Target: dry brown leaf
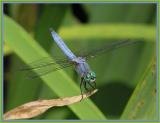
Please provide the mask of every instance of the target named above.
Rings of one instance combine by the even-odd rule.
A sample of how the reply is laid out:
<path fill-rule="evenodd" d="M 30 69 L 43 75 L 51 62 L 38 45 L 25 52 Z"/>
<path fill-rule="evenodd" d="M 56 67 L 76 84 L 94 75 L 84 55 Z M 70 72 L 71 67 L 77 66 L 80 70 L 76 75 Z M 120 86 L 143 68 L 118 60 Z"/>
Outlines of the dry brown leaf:
<path fill-rule="evenodd" d="M 4 114 L 4 120 L 19 119 L 30 118 L 34 117 L 43 113 L 47 110 L 52 107 L 59 106 L 64 106 L 72 104 L 80 101 L 82 97 L 81 95 L 76 96 L 70 97 L 56 99 L 44 100 L 39 100 L 27 103 L 17 107 L 12 110 L 7 112 L 7 113 Z M 83 100 L 84 99 L 88 97 L 97 92 L 97 89 L 90 92 L 83 94 Z"/>

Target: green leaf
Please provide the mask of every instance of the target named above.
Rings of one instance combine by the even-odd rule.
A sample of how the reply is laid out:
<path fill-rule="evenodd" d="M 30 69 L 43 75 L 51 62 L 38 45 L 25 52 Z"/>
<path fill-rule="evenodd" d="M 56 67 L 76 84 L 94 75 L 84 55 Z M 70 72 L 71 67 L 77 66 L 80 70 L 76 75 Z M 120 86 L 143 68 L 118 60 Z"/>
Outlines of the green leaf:
<path fill-rule="evenodd" d="M 4 43 L 4 54 L 5 56 L 10 54 L 12 52 L 10 48 L 6 45 Z"/>
<path fill-rule="evenodd" d="M 85 41 L 89 39 L 91 40 L 91 39 L 95 40 L 96 39 L 119 39 L 117 40 L 124 39 L 143 39 L 147 41 L 155 41 L 156 37 L 156 32 L 155 27 L 154 25 L 140 24 L 116 23 L 114 24 L 93 24 L 83 25 L 71 26 L 68 32 L 68 27 L 61 28 L 59 34 L 64 36 L 62 38 L 68 41 L 73 40 L 77 41 L 77 39 L 79 40 L 83 40 Z M 83 37 L 82 35 L 83 32 Z"/>
<path fill-rule="evenodd" d="M 49 54 L 46 53 L 43 49 L 43 48 L 38 45 L 22 28 L 11 19 L 9 17 L 5 16 L 4 19 L 4 25 L 5 29 L 4 36 L 6 43 L 25 63 L 29 63 L 32 61 L 39 59 L 43 57 L 49 57 Z M 79 88 L 66 74 L 65 72 L 61 71 L 56 71 L 58 72 L 51 73 L 41 77 L 45 84 L 47 84 L 52 91 L 56 93 L 59 97 L 64 97 L 69 96 L 76 95 L 80 93 Z M 81 119 L 106 119 L 105 117 L 101 112 L 94 104 L 93 102 L 88 99 L 79 103 L 69 106 L 72 111 Z M 23 87 L 22 90 L 23 92 Z M 85 114 L 84 112 L 85 110 Z"/>
<path fill-rule="evenodd" d="M 18 4 L 20 3 L 16 4 L 17 3 L 13 4 L 10 6 L 9 7 L 9 13 L 10 13 L 9 15 L 18 23 L 29 32 L 32 32 L 34 28 L 34 26 L 37 20 L 38 14 L 38 4 Z"/>
<path fill-rule="evenodd" d="M 121 119 L 130 119 L 128 120 L 138 119 L 151 120 L 156 119 L 156 121 L 158 117 L 156 110 L 156 92 L 157 94 L 156 85 L 156 76 L 155 61 L 154 56 L 153 58 L 148 66 L 148 67 L 145 72 L 143 77 L 140 82 L 139 82 L 130 99 L 121 117 Z"/>

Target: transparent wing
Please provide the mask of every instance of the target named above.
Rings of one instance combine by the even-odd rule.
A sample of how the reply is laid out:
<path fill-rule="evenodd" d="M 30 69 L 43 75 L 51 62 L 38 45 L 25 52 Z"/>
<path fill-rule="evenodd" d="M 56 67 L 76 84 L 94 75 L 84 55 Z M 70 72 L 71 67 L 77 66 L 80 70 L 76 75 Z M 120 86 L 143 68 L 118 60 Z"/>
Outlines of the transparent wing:
<path fill-rule="evenodd" d="M 30 78 L 30 79 L 45 75 L 51 72 L 52 72 L 65 68 L 72 66 L 71 62 L 69 61 L 67 60 L 69 59 L 59 59 L 59 58 L 53 61 L 53 59 L 51 58 L 46 58 L 48 57 L 44 58 L 43 58 L 35 61 L 31 63 L 27 66 L 22 66 L 24 67 L 20 68 L 20 70 L 26 72 L 28 78 Z M 34 73 L 30 71 L 34 71 L 36 73 Z"/>
<path fill-rule="evenodd" d="M 119 41 L 108 43 L 107 44 L 102 46 L 102 47 L 95 49 L 92 50 L 82 54 L 81 56 L 86 58 L 88 60 L 91 58 L 95 58 L 93 57 L 98 56 L 106 52 L 109 52 L 114 50 L 118 48 L 124 47 L 138 43 L 140 41 L 136 41 L 122 40 L 124 41 Z"/>
<path fill-rule="evenodd" d="M 47 58 L 47 57 L 35 61 L 31 63 L 27 66 L 21 68 L 20 70 L 22 71 L 26 71 L 29 78 L 34 78 L 45 75 L 51 72 L 55 71 L 72 66 L 71 62 L 66 58 L 62 58 L 58 57 L 54 58 L 54 60 L 51 58 Z M 74 53 L 76 54 L 80 54 L 76 56 L 78 56 L 85 57 L 88 61 L 89 59 L 102 54 L 105 52 L 109 52 L 118 48 L 122 47 L 127 46 L 138 43 L 140 41 L 133 41 L 126 40 L 122 41 L 118 41 L 110 43 L 108 43 L 99 48 L 95 49 L 88 49 L 91 51 L 86 51 L 85 53 L 84 49 L 80 51 L 76 52 Z M 30 71 L 35 71 L 35 73 L 34 73 Z M 28 67 L 29 66 L 31 67 Z"/>
<path fill-rule="evenodd" d="M 57 58 L 53 60 L 53 59 L 49 57 L 46 57 L 39 59 L 28 64 L 28 66 L 24 66 L 21 68 L 19 69 L 23 71 L 24 70 L 25 71 L 26 70 L 30 70 L 37 69 L 45 67 L 49 65 L 52 66 L 50 65 L 55 65 L 56 67 L 57 64 L 61 64 L 59 65 L 63 64 L 61 65 L 68 63 L 69 61 L 67 59 L 63 58 Z"/>

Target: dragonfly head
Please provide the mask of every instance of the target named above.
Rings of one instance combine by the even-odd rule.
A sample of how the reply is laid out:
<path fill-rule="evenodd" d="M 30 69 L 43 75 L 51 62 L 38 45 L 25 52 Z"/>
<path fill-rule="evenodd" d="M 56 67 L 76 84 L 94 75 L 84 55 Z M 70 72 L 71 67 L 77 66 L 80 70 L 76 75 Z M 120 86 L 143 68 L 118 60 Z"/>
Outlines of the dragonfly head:
<path fill-rule="evenodd" d="M 84 77 L 84 81 L 91 82 L 95 82 L 96 78 L 96 76 L 95 72 L 92 71 L 90 72 Z"/>

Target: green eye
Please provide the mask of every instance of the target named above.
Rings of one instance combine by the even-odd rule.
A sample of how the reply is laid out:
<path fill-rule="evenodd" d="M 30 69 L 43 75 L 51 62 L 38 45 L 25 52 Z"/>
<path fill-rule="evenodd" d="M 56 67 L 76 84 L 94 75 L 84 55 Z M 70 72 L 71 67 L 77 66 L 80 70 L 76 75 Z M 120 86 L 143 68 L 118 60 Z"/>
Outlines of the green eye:
<path fill-rule="evenodd" d="M 95 78 L 96 76 L 95 72 L 92 71 L 90 74 L 92 78 Z"/>
<path fill-rule="evenodd" d="M 86 75 L 84 79 L 86 80 L 84 81 L 88 81 L 95 80 L 96 76 L 96 75 L 93 71 L 91 72 L 90 72 Z"/>
<path fill-rule="evenodd" d="M 87 74 L 87 78 L 90 78 L 90 76 L 91 75 Z"/>

